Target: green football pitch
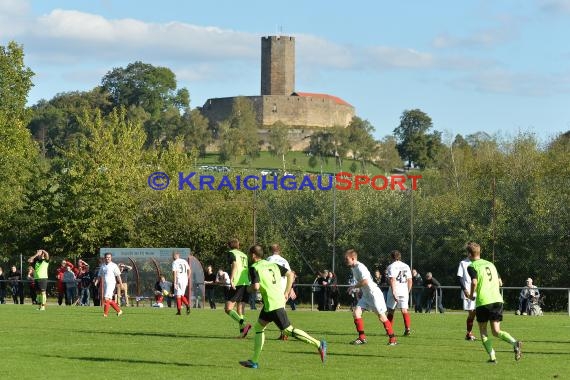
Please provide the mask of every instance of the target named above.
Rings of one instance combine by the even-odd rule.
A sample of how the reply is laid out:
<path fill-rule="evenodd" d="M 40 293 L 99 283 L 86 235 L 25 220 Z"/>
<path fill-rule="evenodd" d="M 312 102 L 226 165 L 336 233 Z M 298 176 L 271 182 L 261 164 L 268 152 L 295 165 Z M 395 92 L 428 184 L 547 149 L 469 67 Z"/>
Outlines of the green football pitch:
<path fill-rule="evenodd" d="M 268 326 L 259 369 L 242 368 L 237 361 L 250 359 L 253 348 L 253 330 L 246 339 L 238 339 L 238 325 L 226 315 L 221 306 L 216 310 L 193 309 L 190 315 L 175 316 L 175 309 L 142 307 L 126 308 L 121 318 L 112 313 L 104 319 L 101 308 L 48 306 L 46 311 L 41 312 L 31 305 L 0 305 L 0 371 L 2 379 L 173 379 L 365 379 L 395 378 L 400 379 L 445 379 L 466 378 L 505 379 L 570 378 L 570 317 L 563 315 L 546 315 L 542 317 L 525 317 L 506 314 L 502 327 L 516 338 L 523 341 L 523 357 L 516 363 L 511 346 L 493 337 L 498 365 L 488 365 L 486 354 L 479 340 L 474 342 L 464 340 L 465 316 L 463 312 L 440 314 L 412 314 L 412 336 L 399 338 L 398 346 L 388 346 L 384 330 L 372 314 L 364 314 L 368 345 L 354 346 L 348 344 L 356 335 L 351 315 L 348 311 L 322 312 L 303 310 L 288 312 L 292 325 L 328 342 L 328 355 L 324 366 L 315 348 L 291 338 L 287 341 L 277 341 L 279 333 L 274 325 Z M 394 324 L 396 333 L 404 332 L 401 314 L 396 314 Z M 259 312 L 247 310 L 246 316 L 252 322 Z"/>

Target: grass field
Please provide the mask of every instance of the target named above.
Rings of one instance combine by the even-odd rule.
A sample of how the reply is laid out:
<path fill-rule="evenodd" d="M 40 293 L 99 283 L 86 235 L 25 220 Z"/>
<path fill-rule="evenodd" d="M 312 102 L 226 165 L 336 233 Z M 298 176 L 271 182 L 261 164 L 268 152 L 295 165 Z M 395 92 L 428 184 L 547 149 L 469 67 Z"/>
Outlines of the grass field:
<path fill-rule="evenodd" d="M 278 332 L 273 324 L 268 328 L 259 370 L 240 368 L 238 361 L 250 358 L 253 347 L 253 333 L 245 339 L 236 339 L 237 326 L 219 307 L 216 311 L 193 309 L 191 315 L 174 316 L 175 309 L 127 308 L 120 318 L 111 313 L 109 318 L 103 318 L 101 309 L 94 307 L 64 307 L 50 306 L 42 313 L 31 305 L 0 305 L 0 371 L 2 379 L 71 379 L 180 379 L 371 379 L 395 378 L 400 379 L 456 379 L 537 379 L 570 377 L 570 317 L 562 315 L 547 315 L 543 317 L 519 317 L 507 314 L 503 323 L 504 329 L 524 342 L 522 361 L 515 362 L 511 346 L 494 339 L 498 362 L 495 366 L 486 363 L 487 357 L 480 342 L 464 341 L 465 314 L 461 313 L 431 314 L 412 314 L 412 337 L 399 337 L 399 345 L 392 347 L 386 346 L 387 339 L 380 325 L 369 312 L 364 315 L 369 344 L 362 346 L 352 346 L 347 343 L 356 336 L 350 312 L 313 312 L 302 310 L 288 313 L 293 326 L 303 329 L 317 338 L 327 340 L 329 351 L 326 363 L 322 364 L 315 348 L 295 340 L 277 341 Z M 401 316 L 396 314 L 394 330 L 400 334 L 403 330 Z M 257 312 L 248 310 L 247 317 L 255 320 Z"/>

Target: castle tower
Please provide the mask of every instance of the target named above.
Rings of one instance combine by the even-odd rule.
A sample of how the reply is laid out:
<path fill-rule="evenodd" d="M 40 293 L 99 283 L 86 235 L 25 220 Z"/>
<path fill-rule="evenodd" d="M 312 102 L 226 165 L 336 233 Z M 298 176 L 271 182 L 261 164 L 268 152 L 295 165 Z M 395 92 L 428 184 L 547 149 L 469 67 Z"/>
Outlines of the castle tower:
<path fill-rule="evenodd" d="M 261 45 L 262 49 L 261 54 L 261 95 L 291 95 L 295 90 L 295 38 L 287 36 L 270 36 L 266 37 L 262 37 Z"/>

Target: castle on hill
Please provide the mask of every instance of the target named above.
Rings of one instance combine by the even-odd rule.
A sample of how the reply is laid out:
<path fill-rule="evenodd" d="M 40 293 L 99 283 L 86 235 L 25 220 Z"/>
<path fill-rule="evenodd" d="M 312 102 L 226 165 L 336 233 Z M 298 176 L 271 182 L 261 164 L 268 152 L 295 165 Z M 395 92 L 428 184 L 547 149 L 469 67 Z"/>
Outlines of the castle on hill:
<path fill-rule="evenodd" d="M 295 38 L 288 36 L 270 36 L 261 38 L 261 96 L 245 96 L 253 105 L 261 137 L 265 137 L 271 127 L 275 122 L 280 121 L 289 127 L 289 138 L 293 150 L 303 150 L 308 144 L 308 138 L 316 129 L 338 126 L 347 126 L 355 115 L 354 107 L 339 97 L 327 94 L 300 92 L 295 90 Z M 201 109 L 202 114 L 208 118 L 211 124 L 216 124 L 229 118 L 234 103 L 238 97 L 209 98 Z"/>

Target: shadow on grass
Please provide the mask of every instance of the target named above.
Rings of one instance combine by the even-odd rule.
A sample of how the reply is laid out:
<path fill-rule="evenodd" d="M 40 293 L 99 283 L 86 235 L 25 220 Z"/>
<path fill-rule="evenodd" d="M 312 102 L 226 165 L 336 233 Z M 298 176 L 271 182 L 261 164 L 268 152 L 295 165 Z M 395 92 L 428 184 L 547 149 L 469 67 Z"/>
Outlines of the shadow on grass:
<path fill-rule="evenodd" d="M 85 330 L 72 330 L 76 333 L 101 334 L 105 334 L 114 336 L 119 335 L 131 336 L 136 337 L 152 337 L 175 338 L 188 338 L 211 339 L 219 339 L 223 340 L 232 339 L 238 339 L 237 337 L 225 336 L 201 335 L 197 334 L 177 333 L 164 333 L 142 332 L 111 331 Z"/>
<path fill-rule="evenodd" d="M 118 363 L 139 364 L 164 365 L 171 365 L 181 367 L 201 367 L 214 368 L 218 368 L 221 366 L 218 364 L 196 364 L 185 362 L 184 363 L 178 362 L 171 362 L 151 360 L 145 360 L 131 359 L 111 357 L 92 357 L 94 356 L 86 357 L 60 356 L 59 355 L 41 355 L 41 356 L 49 358 L 63 359 L 85 361 L 90 362 L 114 362 Z"/>

